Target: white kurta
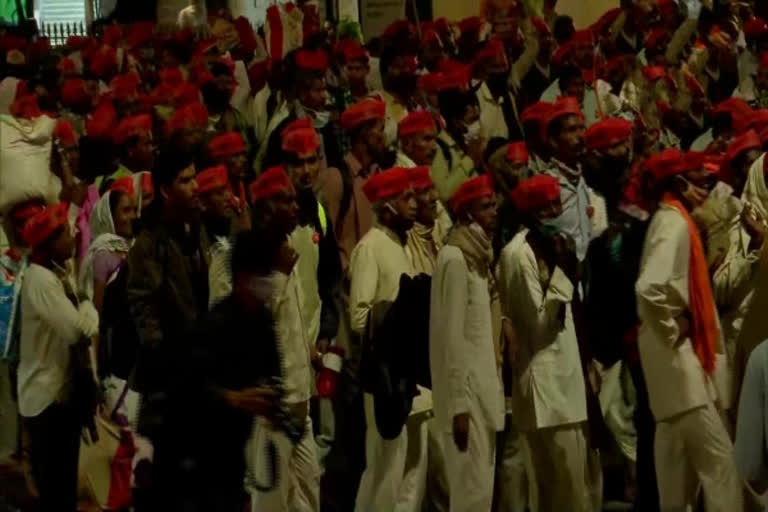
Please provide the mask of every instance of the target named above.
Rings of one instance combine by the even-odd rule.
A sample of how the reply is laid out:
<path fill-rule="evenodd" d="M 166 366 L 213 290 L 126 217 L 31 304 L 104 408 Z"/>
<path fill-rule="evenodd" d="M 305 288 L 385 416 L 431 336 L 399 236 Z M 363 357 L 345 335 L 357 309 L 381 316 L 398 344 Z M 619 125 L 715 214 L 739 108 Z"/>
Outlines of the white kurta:
<path fill-rule="evenodd" d="M 230 266 L 230 262 L 232 250 L 232 245 L 228 237 L 217 237 L 216 241 L 212 245 L 209 250 L 210 257 L 209 272 L 209 309 L 211 308 L 232 292 L 232 278 Z"/>
<path fill-rule="evenodd" d="M 486 82 L 482 82 L 476 93 L 480 110 L 481 135 L 485 140 L 489 140 L 495 137 L 499 137 L 505 139 L 509 139 L 509 131 L 502 106 L 504 99 L 503 97 L 498 101 L 494 98 L 489 89 Z"/>
<path fill-rule="evenodd" d="M 512 418 L 523 432 L 587 421 L 585 384 L 582 371 L 574 323 L 570 304 L 574 290 L 572 284 L 559 267 L 555 267 L 550 276 L 542 275 L 537 260 L 526 238 L 529 230 L 525 229 L 518 233 L 502 252 L 500 259 L 500 290 L 504 316 L 510 319 L 516 330 L 519 344 L 515 367 L 512 401 Z"/>
<path fill-rule="evenodd" d="M 706 405 L 718 397 L 714 379 L 707 375 L 695 353 L 690 338 L 680 339 L 680 329 L 676 318 L 689 311 L 689 284 L 690 242 L 687 222 L 678 211 L 663 204 L 653 217 L 646 236 L 636 289 L 640 322 L 638 345 L 643 370 L 647 384 L 651 409 L 657 422 Z M 716 375 L 726 377 L 725 356 L 722 343 L 719 343 Z M 720 394 L 721 400 L 726 398 L 725 389 Z"/>
<path fill-rule="evenodd" d="M 300 286 L 302 291 L 303 319 L 307 333 L 307 341 L 313 345 L 317 340 L 319 334 L 322 303 L 319 294 L 318 284 L 319 248 L 315 229 L 313 225 L 299 226 L 289 236 L 290 244 L 299 256 L 296 266 Z"/>

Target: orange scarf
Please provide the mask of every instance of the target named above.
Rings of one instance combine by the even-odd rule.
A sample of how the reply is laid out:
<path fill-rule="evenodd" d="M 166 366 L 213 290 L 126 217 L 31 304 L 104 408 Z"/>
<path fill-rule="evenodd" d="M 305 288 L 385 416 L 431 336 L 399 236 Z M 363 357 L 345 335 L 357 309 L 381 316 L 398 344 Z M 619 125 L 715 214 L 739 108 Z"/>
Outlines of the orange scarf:
<path fill-rule="evenodd" d="M 689 288 L 689 306 L 692 320 L 691 325 L 691 338 L 695 352 L 707 374 L 712 375 L 715 369 L 715 355 L 719 332 L 714 301 L 705 253 L 699 232 L 688 211 L 682 203 L 668 192 L 663 198 L 662 202 L 674 208 L 683 216 L 687 223 L 690 239 Z"/>

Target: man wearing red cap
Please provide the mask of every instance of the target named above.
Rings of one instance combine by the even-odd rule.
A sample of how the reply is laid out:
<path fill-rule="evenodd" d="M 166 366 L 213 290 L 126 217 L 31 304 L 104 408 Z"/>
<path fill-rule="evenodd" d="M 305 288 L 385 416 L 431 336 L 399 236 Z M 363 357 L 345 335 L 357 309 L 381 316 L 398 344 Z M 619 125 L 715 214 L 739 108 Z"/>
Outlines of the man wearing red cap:
<path fill-rule="evenodd" d="M 379 92 L 386 105 L 386 118 L 385 129 L 387 145 L 395 144 L 397 137 L 397 125 L 408 113 L 416 102 L 417 84 L 418 77 L 416 76 L 418 61 L 412 50 L 389 48 L 380 56 L 380 67 L 383 83 L 383 90 Z"/>
<path fill-rule="evenodd" d="M 646 236 L 636 288 L 640 324 L 638 346 L 652 411 L 656 422 L 655 461 L 661 510 L 684 510 L 695 502 L 697 485 L 686 485 L 697 481 L 703 487 L 708 510 L 742 510 L 741 482 L 733 462 L 733 447 L 717 409 L 722 406 L 727 408 L 731 397 L 725 388 L 727 365 L 704 246 L 690 213 L 704 203 L 714 182 L 713 177 L 703 164 L 703 158 L 694 154 L 680 159 L 679 151 L 676 159 L 670 158 L 650 169 L 654 182 L 663 195 L 659 209 L 653 217 Z"/>
<path fill-rule="evenodd" d="M 416 196 L 417 210 L 414 226 L 408 233 L 408 240 L 406 246 L 406 250 L 414 272 L 432 275 L 435 268 L 438 253 L 442 246 L 449 227 L 437 222 L 439 214 L 437 193 L 429 173 L 429 167 L 423 166 L 409 169 L 411 184 Z"/>
<path fill-rule="evenodd" d="M 590 452 L 588 438 L 586 385 L 582 370 L 572 307 L 575 291 L 579 285 L 578 264 L 571 241 L 555 224 L 563 210 L 559 180 L 549 175 L 537 175 L 520 183 L 512 193 L 512 200 L 526 225 L 503 250 L 500 259 L 500 285 L 503 314 L 515 331 L 515 361 L 513 375 L 511 412 L 516 427 L 522 432 L 527 474 L 531 482 L 531 502 L 537 510 L 566 510 L 587 512 L 595 509 L 590 482 L 594 481 L 594 468 L 590 467 Z"/>
<path fill-rule="evenodd" d="M 530 161 L 529 165 L 532 172 L 537 173 L 544 172 L 547 168 L 551 151 L 547 142 L 546 133 L 546 126 L 553 103 L 537 102 L 523 109 L 520 117 L 520 121 L 522 126 L 525 138 L 526 146 L 530 156 Z"/>
<path fill-rule="evenodd" d="M 361 44 L 355 41 L 350 40 L 349 44 L 345 45 L 341 56 L 343 59 L 342 63 L 343 67 L 342 74 L 350 95 L 353 101 L 360 101 L 367 97 L 369 93 L 367 80 L 370 69 L 369 57 L 367 52 Z"/>
<path fill-rule="evenodd" d="M 508 139 L 513 128 L 517 126 L 514 110 L 512 103 L 516 99 L 510 94 L 508 85 L 510 70 L 510 66 L 503 43 L 499 39 L 491 38 L 474 58 L 472 65 L 472 78 L 480 83 L 479 87 L 476 92 L 480 109 L 481 125 L 481 135 L 487 140 L 496 137 Z"/>
<path fill-rule="evenodd" d="M 96 180 L 96 184 L 100 186 L 105 180 L 111 180 L 131 175 L 138 172 L 149 171 L 153 169 L 155 154 L 155 147 L 153 142 L 152 123 L 149 114 L 125 118 L 120 122 L 113 133 L 113 140 L 120 152 L 120 164 L 118 170 L 108 177 Z"/>
<path fill-rule="evenodd" d="M 584 138 L 584 118 L 575 98 L 567 97 L 557 101 L 550 112 L 546 122 L 546 134 L 553 151 L 548 173 L 559 180 L 563 212 L 556 220 L 557 227 L 573 239 L 576 245 L 576 254 L 581 262 L 586 256 L 588 245 L 592 237 L 591 217 L 595 211 L 590 202 L 588 188 L 581 172 L 581 160 L 585 153 Z"/>
<path fill-rule="evenodd" d="M 210 247 L 209 284 L 209 309 L 231 293 L 232 288 L 232 279 L 229 270 L 229 261 L 231 254 L 231 225 L 234 214 L 233 200 L 227 166 L 221 165 L 206 169 L 196 176 L 201 204 L 202 218 L 208 233 L 214 240 Z"/>
<path fill-rule="evenodd" d="M 369 177 L 363 188 L 377 215 L 377 223 L 360 241 L 352 253 L 350 263 L 350 306 L 351 328 L 354 333 L 364 338 L 363 343 L 372 343 L 364 334 L 375 329 L 383 319 L 382 304 L 394 302 L 398 296 L 401 276 L 414 274 L 406 252 L 407 232 L 412 226 L 416 215 L 417 205 L 407 169 L 394 168 Z M 423 496 L 424 482 L 413 482 L 412 486 L 405 486 L 406 468 L 415 466 L 407 464 L 410 429 L 404 426 L 396 439 L 386 440 L 380 434 L 375 420 L 373 396 L 369 387 L 364 395 L 366 428 L 366 466 L 360 482 L 355 509 L 360 512 L 386 512 L 396 509 L 398 504 L 409 504 L 408 510 L 417 510 L 420 506 L 418 495 Z M 350 357 L 359 359 L 358 347 L 352 347 Z M 427 461 L 417 460 L 415 467 Z"/>
<path fill-rule="evenodd" d="M 274 316 L 278 342 L 283 363 L 283 385 L 285 392 L 283 399 L 291 411 L 292 421 L 306 431 L 301 441 L 294 445 L 282 430 L 274 430 L 267 420 L 258 420 L 252 437 L 253 443 L 249 457 L 252 462 L 251 471 L 258 475 L 261 462 L 266 455 L 263 451 L 264 441 L 270 439 L 275 442 L 281 464 L 281 477 L 274 490 L 262 491 L 252 488 L 252 510 L 275 511 L 288 510 L 319 511 L 320 505 L 319 489 L 320 479 L 317 450 L 310 413 L 310 400 L 313 388 L 312 369 L 316 355 L 315 345 L 318 331 L 320 299 L 314 298 L 314 306 L 308 302 L 307 288 L 313 278 L 317 296 L 318 263 L 317 248 L 314 254 L 295 242 L 302 231 L 300 207 L 297 203 L 297 191 L 287 171 L 282 167 L 275 167 L 265 171 L 250 187 L 249 191 L 259 229 L 286 240 L 285 250 L 293 255 L 292 264 L 272 277 L 273 296 L 268 307 Z M 301 268 L 301 259 L 309 260 L 306 264 L 314 268 L 315 275 L 307 277 L 307 270 Z"/>
<path fill-rule="evenodd" d="M 432 114 L 426 111 L 417 111 L 408 114 L 398 125 L 398 131 L 399 149 L 396 160 L 397 165 L 405 167 L 432 166 L 437 150 L 437 127 Z"/>
<path fill-rule="evenodd" d="M 248 174 L 246 148 L 242 135 L 238 132 L 227 132 L 213 138 L 209 142 L 207 147 L 209 157 L 214 165 L 223 165 L 227 168 L 229 185 L 231 186 L 234 196 L 237 202 L 237 208 L 239 213 L 243 213 L 246 209 L 246 200 L 245 185 L 248 180 Z"/>
<path fill-rule="evenodd" d="M 23 232 L 25 241 L 32 249 L 30 266 L 26 269 L 21 297 L 22 304 L 20 358 L 18 373 L 19 411 L 25 419 L 29 436 L 30 460 L 42 510 L 75 510 L 77 503 L 77 473 L 81 430 L 95 410 L 88 411 L 88 390 L 75 382 L 74 375 L 88 368 L 81 368 L 80 354 L 87 354 L 90 341 L 98 332 L 98 315 L 91 301 L 78 301 L 75 295 L 76 286 L 66 267 L 73 253 L 74 241 L 68 221 L 68 204 L 61 203 L 44 209 L 26 222 Z"/>
<path fill-rule="evenodd" d="M 435 421 L 443 440 L 450 493 L 450 509 L 458 511 L 490 511 L 493 497 L 496 433 L 504 428 L 504 397 L 498 361 L 501 318 L 492 267 L 493 253 L 491 240 L 496 224 L 496 202 L 490 177 L 483 175 L 464 182 L 450 199 L 450 206 L 458 222 L 439 254 L 432 282 L 430 316 L 430 367 L 432 372 Z"/>
<path fill-rule="evenodd" d="M 336 168 L 326 168 L 320 174 L 321 187 L 320 192 L 327 202 L 329 215 L 336 227 L 336 235 L 339 245 L 343 270 L 346 271 L 352 251 L 359 241 L 371 227 L 373 223 L 373 213 L 371 205 L 362 188 L 366 179 L 380 169 L 380 162 L 386 151 L 386 145 L 384 136 L 385 104 L 378 99 L 366 99 L 348 108 L 342 115 L 341 124 L 349 138 L 351 146 L 343 161 L 346 175 Z"/>

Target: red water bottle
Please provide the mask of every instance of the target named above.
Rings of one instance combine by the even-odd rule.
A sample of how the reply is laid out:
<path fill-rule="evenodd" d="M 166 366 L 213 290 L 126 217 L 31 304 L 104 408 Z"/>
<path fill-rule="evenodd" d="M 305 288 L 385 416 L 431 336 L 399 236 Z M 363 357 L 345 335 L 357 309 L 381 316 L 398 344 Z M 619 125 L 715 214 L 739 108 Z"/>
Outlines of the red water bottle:
<path fill-rule="evenodd" d="M 337 346 L 331 346 L 328 351 L 323 355 L 322 362 L 322 367 L 317 375 L 316 384 L 318 395 L 322 398 L 331 398 L 335 395 L 338 383 L 339 377 L 342 367 L 345 353 L 344 349 Z"/>

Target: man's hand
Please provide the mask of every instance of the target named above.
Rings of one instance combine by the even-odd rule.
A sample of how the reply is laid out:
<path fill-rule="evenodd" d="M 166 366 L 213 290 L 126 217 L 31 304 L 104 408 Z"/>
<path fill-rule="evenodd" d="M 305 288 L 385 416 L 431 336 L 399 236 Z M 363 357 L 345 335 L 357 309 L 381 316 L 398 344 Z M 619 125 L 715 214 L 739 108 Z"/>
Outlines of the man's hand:
<path fill-rule="evenodd" d="M 766 233 L 766 228 L 763 220 L 750 204 L 746 204 L 742 212 L 741 219 L 744 226 L 747 232 L 752 239 L 750 245 L 755 248 L 762 246 Z"/>
<path fill-rule="evenodd" d="M 453 421 L 453 432 L 454 442 L 457 448 L 461 452 L 466 452 L 468 448 L 469 422 L 470 417 L 469 413 L 462 413 L 454 416 Z"/>
<path fill-rule="evenodd" d="M 678 339 L 678 345 L 689 336 L 691 327 L 690 320 L 687 314 L 682 314 L 675 319 L 678 325 L 679 332 Z"/>
<path fill-rule="evenodd" d="M 278 395 L 276 391 L 270 388 L 258 387 L 253 387 L 238 391 L 227 391 L 225 397 L 230 406 L 234 408 L 246 411 L 255 415 L 270 418 L 273 414 L 275 407 L 275 401 Z"/>
<path fill-rule="evenodd" d="M 298 255 L 294 249 L 286 242 L 284 242 L 280 250 L 276 267 L 276 270 L 286 275 L 290 275 L 298 259 Z"/>
<path fill-rule="evenodd" d="M 468 156 L 472 159 L 476 167 L 481 168 L 483 164 L 483 158 L 485 150 L 487 146 L 487 141 L 483 137 L 471 140 L 468 144 L 467 151 Z"/>

